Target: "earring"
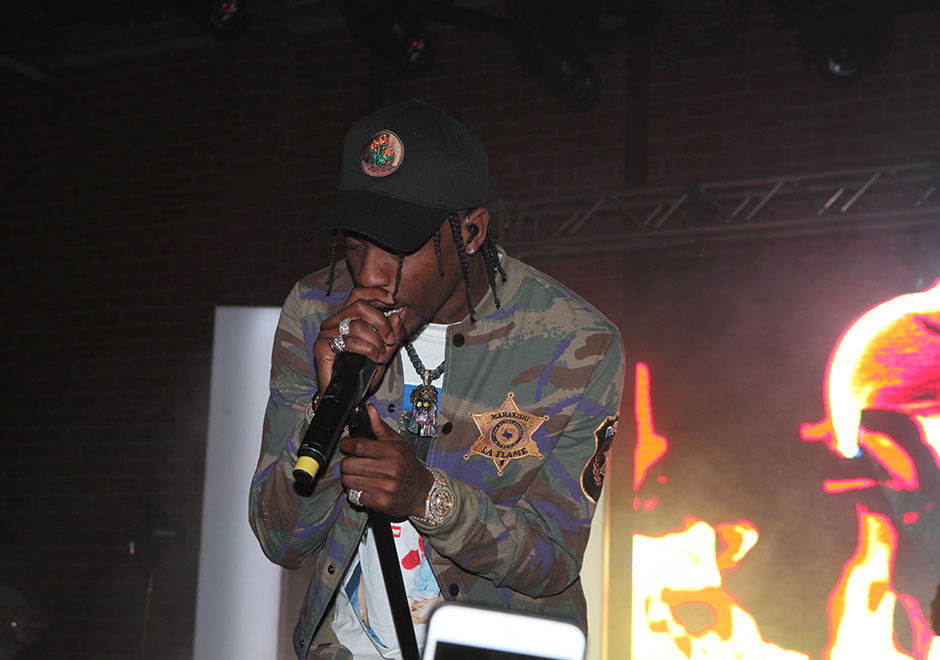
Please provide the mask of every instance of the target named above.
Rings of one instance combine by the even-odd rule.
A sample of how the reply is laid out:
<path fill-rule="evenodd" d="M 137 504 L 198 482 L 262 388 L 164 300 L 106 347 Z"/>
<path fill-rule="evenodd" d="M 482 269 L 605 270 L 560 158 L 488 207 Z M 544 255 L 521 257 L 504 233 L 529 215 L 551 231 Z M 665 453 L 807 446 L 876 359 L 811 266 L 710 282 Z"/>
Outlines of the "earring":
<path fill-rule="evenodd" d="M 474 254 L 475 251 L 474 248 L 470 247 L 467 248 L 467 253 L 470 255 Z"/>

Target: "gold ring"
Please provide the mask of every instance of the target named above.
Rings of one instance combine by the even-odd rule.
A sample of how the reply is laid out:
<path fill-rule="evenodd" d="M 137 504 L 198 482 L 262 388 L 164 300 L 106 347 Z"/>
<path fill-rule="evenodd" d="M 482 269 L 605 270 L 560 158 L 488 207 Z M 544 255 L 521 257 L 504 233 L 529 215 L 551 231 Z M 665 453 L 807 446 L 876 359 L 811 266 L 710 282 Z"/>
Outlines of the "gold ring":
<path fill-rule="evenodd" d="M 340 353 L 346 350 L 345 340 L 343 335 L 338 335 L 330 340 L 330 346 L 334 353 Z"/>

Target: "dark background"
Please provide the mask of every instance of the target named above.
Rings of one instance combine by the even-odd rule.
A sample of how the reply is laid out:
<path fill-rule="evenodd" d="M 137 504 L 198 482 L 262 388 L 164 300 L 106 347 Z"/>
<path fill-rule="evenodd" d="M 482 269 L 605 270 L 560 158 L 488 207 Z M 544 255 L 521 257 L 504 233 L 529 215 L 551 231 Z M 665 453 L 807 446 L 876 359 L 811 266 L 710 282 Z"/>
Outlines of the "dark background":
<path fill-rule="evenodd" d="M 2 442 L 0 469 L 0 583 L 17 589 L 49 615 L 45 657 L 125 658 L 137 652 L 145 613 L 144 564 L 128 553 L 128 541 L 152 505 L 184 532 L 157 567 L 146 656 L 170 660 L 191 657 L 214 307 L 218 305 L 279 305 L 296 279 L 325 263 L 326 245 L 304 237 L 336 185 L 342 134 L 373 104 L 421 96 L 467 123 L 490 150 L 493 202 L 923 161 L 940 152 L 940 13 L 928 3 L 901 4 L 888 54 L 852 84 L 833 84 L 806 62 L 798 30 L 772 10 L 782 3 L 753 2 L 741 30 L 712 54 L 653 47 L 644 87 L 643 31 L 592 60 L 604 85 L 596 104 L 574 113 L 521 70 L 508 37 L 441 20 L 430 22 L 437 49 L 431 70 L 414 78 L 375 64 L 366 46 L 350 34 L 336 1 L 255 0 L 234 33 L 217 34 L 173 3 L 147 2 L 122 12 L 120 3 L 78 2 L 72 15 L 55 3 L 14 4 L 0 25 L 0 53 L 28 68 L 0 72 L 0 211 L 5 229 Z M 675 343 L 674 374 L 688 352 L 703 350 L 715 370 L 752 357 L 716 340 L 767 341 L 781 371 L 819 385 L 832 339 L 847 320 L 830 312 L 810 274 L 852 267 L 851 276 L 826 280 L 833 298 L 856 310 L 915 287 L 915 277 L 937 277 L 937 231 L 934 225 L 781 240 L 758 238 L 699 251 L 677 247 L 599 255 L 588 249 L 560 260 L 534 254 L 528 260 L 583 294 L 623 328 L 629 363 L 647 359 L 664 339 Z M 670 398 L 704 414 L 711 429 L 734 417 L 742 403 L 730 397 L 727 410 L 705 410 L 695 396 L 712 385 L 699 376 Z M 782 334 L 763 325 L 764 307 L 781 298 L 808 315 Z M 752 405 L 785 404 L 767 393 L 768 369 L 762 362 L 752 381 L 737 381 Z M 882 252 L 912 270 L 882 285 L 877 265 L 851 255 Z M 501 17 L 508 12 L 500 3 L 468 2 L 464 6 Z M 799 394 L 804 406 L 821 401 L 819 389 Z M 601 22 L 623 23 L 618 12 L 605 11 Z M 696 336 L 694 324 L 705 317 L 708 336 Z M 673 300 L 676 285 L 697 295 Z M 757 333 L 727 334 L 754 322 Z M 718 317 L 712 296 L 730 305 Z M 677 303 L 696 314 L 671 315 Z M 810 335 L 817 353 L 801 350 Z M 793 268 L 806 278 L 780 277 Z"/>

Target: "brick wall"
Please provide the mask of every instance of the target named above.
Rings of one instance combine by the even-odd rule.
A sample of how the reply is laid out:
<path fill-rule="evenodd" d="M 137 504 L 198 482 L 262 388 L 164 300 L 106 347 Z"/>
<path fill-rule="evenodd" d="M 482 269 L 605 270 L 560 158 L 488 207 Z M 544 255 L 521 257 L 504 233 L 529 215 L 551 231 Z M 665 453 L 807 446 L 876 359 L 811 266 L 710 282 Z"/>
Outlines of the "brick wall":
<path fill-rule="evenodd" d="M 295 4 L 285 1 L 258 8 L 244 31 L 220 42 L 173 16 L 154 23 L 120 19 L 47 34 L 7 51 L 45 68 L 52 82 L 41 88 L 6 77 L 0 81 L 0 195 L 8 255 L 4 265 L 3 446 L 0 461 L 0 583 L 17 587 L 47 610 L 52 624 L 47 657 L 125 658 L 139 646 L 145 594 L 139 567 L 126 551 L 129 532 L 152 504 L 186 527 L 185 545 L 171 553 L 156 575 L 147 657 L 175 659 L 191 655 L 214 305 L 279 305 L 294 280 L 324 262 L 325 244 L 304 241 L 304 232 L 329 199 L 338 168 L 339 142 L 347 127 L 369 108 L 370 58 L 362 45 L 348 37 L 334 3 Z M 745 34 L 720 56 L 689 64 L 654 57 L 651 86 L 648 174 L 652 185 L 923 159 L 940 151 L 940 18 L 934 14 L 900 17 L 890 60 L 851 88 L 832 87 L 803 67 L 795 33 L 773 31 L 770 13 L 756 6 Z M 418 95 L 451 111 L 478 133 L 490 150 L 493 199 L 618 188 L 626 183 L 625 50 L 597 62 L 605 90 L 591 111 L 573 115 L 520 73 L 504 38 L 438 24 L 436 61 L 429 74 L 410 80 L 389 72 L 382 88 L 387 103 Z M 537 263 L 584 292 L 615 320 L 628 320 L 616 294 L 643 266 L 616 256 L 588 262 Z"/>

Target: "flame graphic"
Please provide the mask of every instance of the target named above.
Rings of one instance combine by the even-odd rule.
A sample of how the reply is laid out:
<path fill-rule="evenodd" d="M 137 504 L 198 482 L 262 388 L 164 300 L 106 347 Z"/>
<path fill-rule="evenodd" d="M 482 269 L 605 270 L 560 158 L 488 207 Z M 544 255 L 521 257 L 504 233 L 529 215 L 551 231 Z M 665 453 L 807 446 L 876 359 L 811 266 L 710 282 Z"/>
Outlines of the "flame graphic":
<path fill-rule="evenodd" d="M 634 660 L 752 659 L 812 659 L 810 655 L 772 643 L 761 634 L 759 623 L 724 585 L 724 574 L 741 566 L 760 538 L 758 527 L 748 520 L 713 525 L 688 515 L 681 528 L 650 536 L 633 533 L 633 585 L 632 656 Z M 893 576 L 898 534 L 888 517 L 856 505 L 858 534 L 855 552 L 848 558 L 828 600 L 829 640 L 819 660 L 900 659 L 940 660 L 940 638 L 934 637 L 917 600 L 894 589 Z M 872 454 L 893 476 L 892 487 L 909 489 L 918 487 L 917 473 L 910 455 L 890 437 L 860 428 L 857 414 L 872 400 L 881 401 L 878 388 L 856 389 L 866 396 L 851 400 L 856 409 L 853 436 L 860 447 Z M 637 364 L 635 409 L 637 424 L 634 487 L 638 491 L 649 470 L 669 449 L 668 439 L 654 431 L 648 366 Z M 844 455 L 835 442 L 837 424 L 826 421 L 801 428 L 804 439 L 828 441 L 830 449 Z M 894 630 L 896 607 L 906 613 L 914 638 L 910 653 L 899 647 Z M 876 485 L 871 478 L 825 482 L 827 492 L 836 493 Z M 922 413 L 931 409 L 923 397 L 908 405 L 898 396 L 895 404 Z M 893 374 L 921 383 L 925 369 L 898 369 Z M 936 431 L 938 418 L 920 417 L 920 429 Z M 634 508 L 649 512 L 655 505 L 655 500 L 635 501 Z M 904 356 L 900 340 L 887 344 Z M 916 346 L 930 348 L 930 337 L 924 337 Z M 925 327 L 922 310 L 913 322 Z M 940 360 L 927 365 L 935 374 Z M 830 402 L 839 387 L 828 388 Z M 850 406 L 835 406 L 843 414 Z"/>
<path fill-rule="evenodd" d="M 637 434 L 637 439 L 634 458 L 634 491 L 638 490 L 647 476 L 649 468 L 657 462 L 668 450 L 668 442 L 665 437 L 656 433 L 654 428 L 650 392 L 649 369 L 645 363 L 638 363 L 635 368 L 635 414 Z"/>
<path fill-rule="evenodd" d="M 833 451 L 844 457 L 855 457 L 862 448 L 869 451 L 895 478 L 894 488 L 917 489 L 916 472 L 908 458 L 890 439 L 865 437 L 860 425 L 860 412 L 868 407 L 907 413 L 918 427 L 923 441 L 930 449 L 936 464 L 940 468 L 940 279 L 931 286 L 922 292 L 899 295 L 875 306 L 858 316 L 842 334 L 830 356 L 824 387 L 826 417 L 819 423 L 802 425 L 800 431 L 804 440 L 823 441 Z"/>
<path fill-rule="evenodd" d="M 810 659 L 808 655 L 781 647 L 763 638 L 755 619 L 723 585 L 723 574 L 737 567 L 758 539 L 757 529 L 747 520 L 713 527 L 691 516 L 685 518 L 683 528 L 655 536 L 634 535 L 632 658 L 636 660 L 687 660 L 695 658 L 727 658 L 779 660 Z M 715 553 L 716 539 L 724 548 L 720 555 Z"/>
<path fill-rule="evenodd" d="M 659 660 L 703 658 L 761 658 L 772 660 L 809 659 L 806 654 L 784 648 L 763 638 L 755 619 L 723 585 L 723 573 L 736 569 L 759 540 L 758 528 L 747 520 L 712 525 L 688 515 L 682 528 L 654 536 L 634 534 L 633 553 L 633 590 L 632 657 L 636 660 Z M 637 435 L 634 465 L 634 489 L 638 490 L 652 465 L 665 455 L 669 446 L 667 438 L 655 432 L 652 413 L 649 370 L 646 364 L 638 363 L 635 370 L 635 408 Z M 633 508 L 649 511 L 655 507 L 655 498 L 642 502 L 636 499 Z M 716 540 L 722 548 L 716 552 Z"/>
<path fill-rule="evenodd" d="M 824 660 L 853 660 L 864 656 L 888 660 L 897 659 L 923 658 L 934 637 L 918 603 L 911 597 L 894 591 L 892 577 L 897 546 L 897 532 L 886 516 L 872 512 L 857 504 L 858 538 L 856 552 L 845 565 L 840 580 L 829 597 L 830 634 L 829 641 L 823 655 Z M 907 653 L 898 646 L 894 630 L 894 615 L 897 604 L 902 604 L 912 625 L 914 644 L 913 655 Z"/>

